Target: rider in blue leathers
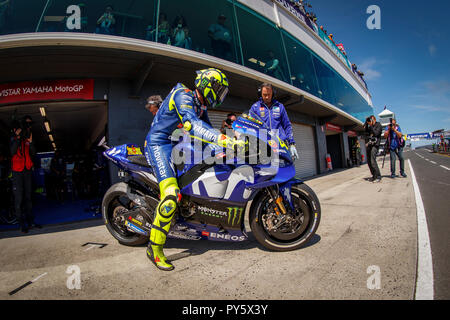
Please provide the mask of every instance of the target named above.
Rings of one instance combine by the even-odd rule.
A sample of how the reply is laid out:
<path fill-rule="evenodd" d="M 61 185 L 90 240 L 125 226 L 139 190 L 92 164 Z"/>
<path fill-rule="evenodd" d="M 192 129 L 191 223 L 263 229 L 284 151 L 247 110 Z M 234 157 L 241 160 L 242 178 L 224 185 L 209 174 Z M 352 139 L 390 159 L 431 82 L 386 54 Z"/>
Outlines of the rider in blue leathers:
<path fill-rule="evenodd" d="M 176 177 L 176 172 L 171 160 L 172 145 L 169 137 L 175 129 L 182 128 L 192 136 L 197 137 L 204 141 L 216 144 L 223 147 L 231 148 L 242 145 L 243 141 L 235 140 L 222 134 L 217 130 L 213 129 L 209 122 L 206 111 L 206 107 L 215 107 L 221 104 L 228 92 L 228 81 L 225 75 L 218 69 L 211 68 L 198 71 L 195 81 L 195 90 L 191 91 L 187 87 L 180 83 L 176 85 L 162 103 L 154 119 L 150 130 L 145 141 L 145 155 L 148 161 L 152 166 L 160 187 L 161 199 L 156 209 L 156 215 L 152 226 L 147 253 L 148 258 L 161 270 L 173 270 L 174 266 L 168 261 L 163 252 L 163 248 L 177 204 L 181 200 L 181 196 Z"/>

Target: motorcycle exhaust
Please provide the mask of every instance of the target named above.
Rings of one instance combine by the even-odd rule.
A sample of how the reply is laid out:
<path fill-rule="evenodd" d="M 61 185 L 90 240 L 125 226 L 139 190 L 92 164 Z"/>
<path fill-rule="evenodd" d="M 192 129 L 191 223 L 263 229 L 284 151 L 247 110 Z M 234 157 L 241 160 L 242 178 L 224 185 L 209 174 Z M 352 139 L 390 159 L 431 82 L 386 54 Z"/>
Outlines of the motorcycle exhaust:
<path fill-rule="evenodd" d="M 148 232 L 133 224 L 127 220 L 126 222 L 125 220 L 125 225 L 129 231 L 143 235 L 148 236 L 149 236 L 149 234 Z"/>

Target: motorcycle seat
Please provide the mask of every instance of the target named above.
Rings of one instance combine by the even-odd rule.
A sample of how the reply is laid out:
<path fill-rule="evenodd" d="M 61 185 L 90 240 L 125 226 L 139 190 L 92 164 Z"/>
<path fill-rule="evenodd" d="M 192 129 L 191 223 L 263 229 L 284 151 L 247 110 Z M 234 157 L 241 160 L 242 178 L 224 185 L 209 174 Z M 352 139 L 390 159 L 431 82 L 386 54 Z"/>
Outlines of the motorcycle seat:
<path fill-rule="evenodd" d="M 146 157 L 143 155 L 134 155 L 132 156 L 128 156 L 127 159 L 132 163 L 141 166 L 151 168 L 151 167 L 148 163 Z"/>

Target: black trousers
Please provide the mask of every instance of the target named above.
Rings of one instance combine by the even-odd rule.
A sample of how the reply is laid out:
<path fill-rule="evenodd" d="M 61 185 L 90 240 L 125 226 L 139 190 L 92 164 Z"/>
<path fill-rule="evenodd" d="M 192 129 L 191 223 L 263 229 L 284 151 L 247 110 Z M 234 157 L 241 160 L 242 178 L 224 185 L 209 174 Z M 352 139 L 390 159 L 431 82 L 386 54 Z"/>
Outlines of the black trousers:
<path fill-rule="evenodd" d="M 373 178 L 376 179 L 381 177 L 380 171 L 378 165 L 376 161 L 376 157 L 379 149 L 379 147 L 375 146 L 368 146 L 367 149 L 368 165 Z"/>
<path fill-rule="evenodd" d="M 21 172 L 17 172 L 13 171 L 12 173 L 13 193 L 14 197 L 15 213 L 18 220 L 21 226 L 25 226 L 25 222 L 29 225 L 34 224 L 34 217 L 32 213 L 32 201 L 31 197 L 32 191 L 32 171 L 25 169 Z"/>

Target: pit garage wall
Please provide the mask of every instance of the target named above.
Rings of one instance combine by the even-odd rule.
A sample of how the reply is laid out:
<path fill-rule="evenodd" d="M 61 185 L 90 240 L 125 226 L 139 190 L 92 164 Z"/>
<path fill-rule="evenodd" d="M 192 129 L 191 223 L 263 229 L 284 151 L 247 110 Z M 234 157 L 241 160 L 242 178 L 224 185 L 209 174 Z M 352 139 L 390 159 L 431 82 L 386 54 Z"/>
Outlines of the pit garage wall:
<path fill-rule="evenodd" d="M 114 146 L 129 143 L 142 146 L 152 123 L 153 117 L 144 107 L 146 99 L 149 95 L 160 94 L 164 99 L 173 87 L 150 82 L 146 83 L 143 87 L 139 98 L 134 98 L 129 96 L 131 86 L 129 81 L 117 79 L 100 81 L 96 80 L 96 90 L 95 95 L 96 99 L 108 99 L 108 136 L 107 142 L 109 146 Z M 325 171 L 325 165 L 326 143 L 325 134 L 321 129 L 316 118 L 302 114 L 296 113 L 289 110 L 288 114 L 293 126 L 295 138 L 300 157 L 295 164 L 298 177 L 302 178 L 312 176 Z M 239 114 L 247 112 L 254 101 L 229 96 L 219 110 L 209 111 L 212 125 L 220 130 L 221 121 L 225 118 L 227 113 L 232 112 Z M 116 166 L 110 165 L 111 180 L 113 184 L 118 181 Z"/>

